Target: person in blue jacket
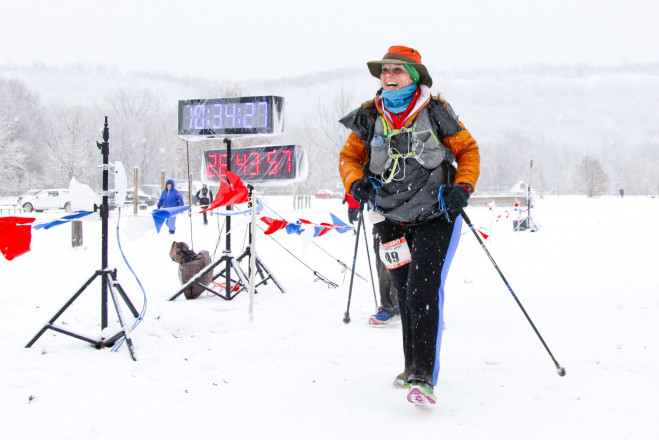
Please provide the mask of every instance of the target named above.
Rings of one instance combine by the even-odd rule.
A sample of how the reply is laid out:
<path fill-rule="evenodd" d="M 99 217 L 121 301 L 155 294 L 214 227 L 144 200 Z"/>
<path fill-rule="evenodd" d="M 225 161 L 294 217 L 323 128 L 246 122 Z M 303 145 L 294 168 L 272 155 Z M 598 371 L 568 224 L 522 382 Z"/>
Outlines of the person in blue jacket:
<path fill-rule="evenodd" d="M 182 197 L 178 190 L 175 188 L 175 184 L 173 179 L 167 180 L 165 190 L 163 190 L 157 205 L 158 210 L 163 207 L 168 208 L 180 206 L 184 206 L 184 202 Z M 169 229 L 170 234 L 175 234 L 175 227 L 176 217 L 172 216 L 167 218 L 167 225 Z"/>

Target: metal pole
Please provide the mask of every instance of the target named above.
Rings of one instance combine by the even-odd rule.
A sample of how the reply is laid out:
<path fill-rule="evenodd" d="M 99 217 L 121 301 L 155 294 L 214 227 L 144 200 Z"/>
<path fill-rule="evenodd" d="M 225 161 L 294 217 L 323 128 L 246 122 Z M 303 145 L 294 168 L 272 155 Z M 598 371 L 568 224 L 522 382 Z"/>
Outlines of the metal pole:
<path fill-rule="evenodd" d="M 226 240 L 226 250 L 230 255 L 231 249 L 231 216 L 227 215 L 225 220 Z M 226 264 L 226 277 L 225 281 L 226 293 L 230 298 L 231 290 L 231 259 L 227 257 Z M 226 138 L 223 140 L 227 147 L 227 162 L 226 167 L 227 171 L 231 171 L 231 138 Z M 227 205 L 226 208 L 227 211 L 231 211 L 231 205 Z"/>
<path fill-rule="evenodd" d="M 375 303 L 375 309 L 377 313 L 378 307 L 377 296 L 372 268 L 369 245 L 366 230 L 365 223 L 363 220 L 361 223 L 364 234 L 364 238 L 368 260 L 370 276 Z M 379 258 L 376 254 L 374 258 Z"/>
<path fill-rule="evenodd" d="M 139 168 L 135 166 L 134 171 L 134 188 L 133 207 L 133 211 L 134 215 L 138 215 L 139 198 L 138 191 L 139 193 L 138 187 L 139 189 Z"/>
<path fill-rule="evenodd" d="M 363 205 L 360 206 L 359 216 L 356 234 L 355 245 L 352 267 L 349 289 L 349 293 L 346 311 L 344 315 L 343 322 L 346 324 L 350 323 L 351 320 L 349 312 L 354 279 L 357 254 L 359 244 L 359 240 L 360 232 L 362 228 L 363 218 Z"/>
<path fill-rule="evenodd" d="M 527 197 L 528 219 L 528 223 L 529 221 L 528 227 L 531 228 L 530 222 L 532 221 L 531 218 L 531 194 L 532 180 L 532 176 L 533 160 L 530 160 L 529 177 L 529 182 L 527 186 Z"/>
<path fill-rule="evenodd" d="M 256 263 L 255 233 L 256 221 L 256 204 L 255 195 L 253 189 L 250 184 L 250 191 L 249 198 L 252 210 L 251 213 L 251 221 L 249 227 L 249 247 L 250 251 L 249 281 L 249 295 L 250 299 L 249 304 L 249 321 L 251 322 L 253 318 L 254 297 L 255 291 Z"/>
<path fill-rule="evenodd" d="M 557 369 L 558 375 L 562 377 L 566 375 L 566 369 L 560 365 L 555 358 L 533 322 L 516 295 L 500 269 L 486 247 L 478 233 L 475 229 L 469 218 L 462 209 L 460 213 L 462 217 L 469 227 L 496 270 L 531 326 L 554 363 Z"/>
<path fill-rule="evenodd" d="M 108 204 L 109 178 L 109 136 L 108 117 L 105 116 L 103 135 L 103 142 L 97 144 L 101 150 L 103 161 L 103 169 L 102 173 L 103 187 L 103 191 L 102 204 L 100 208 L 100 213 L 102 221 L 102 257 L 101 270 L 104 271 L 108 268 Z M 101 279 L 101 330 L 105 329 L 108 324 L 108 313 L 107 309 L 108 289 L 107 279 L 104 275 Z"/>

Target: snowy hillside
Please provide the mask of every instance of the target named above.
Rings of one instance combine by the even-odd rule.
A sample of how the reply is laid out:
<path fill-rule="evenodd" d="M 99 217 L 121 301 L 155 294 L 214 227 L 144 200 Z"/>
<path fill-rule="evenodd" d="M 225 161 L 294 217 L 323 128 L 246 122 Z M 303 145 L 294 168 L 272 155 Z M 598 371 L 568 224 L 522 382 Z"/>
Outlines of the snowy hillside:
<path fill-rule="evenodd" d="M 403 366 L 400 325 L 380 329 L 370 328 L 366 321 L 375 308 L 370 284 L 356 278 L 349 326 L 342 323 L 350 278 L 325 251 L 347 263 L 352 262 L 354 235 L 327 233 L 303 255 L 299 238 L 280 232 L 272 236 L 306 264 L 340 286 L 332 290 L 270 238 L 258 233 L 256 239 L 257 252 L 287 289 L 282 295 L 273 285 L 259 287 L 252 323 L 248 320 L 246 292 L 230 302 L 205 295 L 195 301 L 166 301 L 178 289 L 177 266 L 167 255 L 173 238 L 191 243 L 189 218 L 179 217 L 176 236 L 151 232 L 132 242 L 121 232 L 123 250 L 145 288 L 148 300 L 147 314 L 133 335 L 138 362 L 131 361 L 124 345 L 117 353 L 96 350 L 81 341 L 51 331 L 43 335 L 31 349 L 22 348 L 100 265 L 100 222 L 84 223 L 85 248 L 71 249 L 69 225 L 33 232 L 32 251 L 9 262 L 1 258 L 0 338 L 1 439 L 113 439 L 117 438 L 174 439 L 209 437 L 240 439 L 281 438 L 297 439 L 422 438 L 465 439 L 656 439 L 659 432 L 654 416 L 659 406 L 657 364 L 659 360 L 659 299 L 653 250 L 659 248 L 659 236 L 652 220 L 659 215 L 658 200 L 638 197 L 613 198 L 553 197 L 538 200 L 534 218 L 541 227 L 537 233 L 513 232 L 509 219 L 495 223 L 485 206 L 467 209 L 476 227 L 495 225 L 486 244 L 567 375 L 562 378 L 474 237 L 466 228 L 448 278 L 442 369 L 436 391 L 439 403 L 431 408 L 414 408 L 391 383 Z M 92 285 L 58 321 L 60 325 L 92 335 L 99 334 L 100 286 Z M 328 221 L 330 211 L 345 218 L 345 206 L 338 200 L 313 200 L 311 210 L 292 211 L 290 199 L 269 198 L 265 203 L 284 217 Z M 111 219 L 110 262 L 139 311 L 143 295 L 122 260 L 115 239 L 116 217 Z M 192 218 L 195 250 L 215 250 L 221 223 L 204 226 L 196 213 Z M 235 220 L 233 247 L 237 254 L 244 246 L 244 222 Z M 368 279 L 365 249 L 361 247 L 356 271 Z M 60 217 L 60 212 L 37 214 L 40 219 Z"/>

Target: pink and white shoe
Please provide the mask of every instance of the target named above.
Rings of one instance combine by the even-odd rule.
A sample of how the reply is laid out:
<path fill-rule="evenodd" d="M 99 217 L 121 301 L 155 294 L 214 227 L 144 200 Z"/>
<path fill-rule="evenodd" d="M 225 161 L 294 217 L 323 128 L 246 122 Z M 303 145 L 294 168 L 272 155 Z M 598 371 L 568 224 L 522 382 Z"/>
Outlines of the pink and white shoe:
<path fill-rule="evenodd" d="M 427 405 L 436 403 L 436 397 L 433 390 L 433 386 L 425 382 L 414 380 L 410 383 L 409 391 L 407 397 L 408 401 L 418 406 Z"/>

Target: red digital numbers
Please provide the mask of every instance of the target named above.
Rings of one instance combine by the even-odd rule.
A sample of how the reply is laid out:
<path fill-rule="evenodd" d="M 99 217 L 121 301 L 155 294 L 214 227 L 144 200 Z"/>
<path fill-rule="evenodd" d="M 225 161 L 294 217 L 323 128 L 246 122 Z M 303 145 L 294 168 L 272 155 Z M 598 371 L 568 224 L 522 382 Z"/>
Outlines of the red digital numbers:
<path fill-rule="evenodd" d="M 290 174 L 292 171 L 292 152 L 289 148 L 288 150 L 283 150 L 280 152 L 286 156 L 286 172 Z"/>
<path fill-rule="evenodd" d="M 260 175 L 260 165 L 261 153 L 257 152 L 253 152 L 249 154 L 250 160 L 250 164 L 253 168 L 253 170 L 248 174 L 252 176 L 256 176 Z"/>
<path fill-rule="evenodd" d="M 293 147 L 251 147 L 253 148 L 241 149 L 232 154 L 231 171 L 247 181 L 294 178 L 294 163 Z M 224 171 L 227 166 L 227 154 L 210 151 L 206 151 L 206 177 L 215 180 L 225 177 Z"/>
<path fill-rule="evenodd" d="M 279 168 L 279 164 L 275 158 L 278 152 L 279 151 L 271 151 L 266 154 L 266 158 L 269 169 L 270 170 L 266 173 L 269 175 L 274 175 L 278 174 Z"/>

